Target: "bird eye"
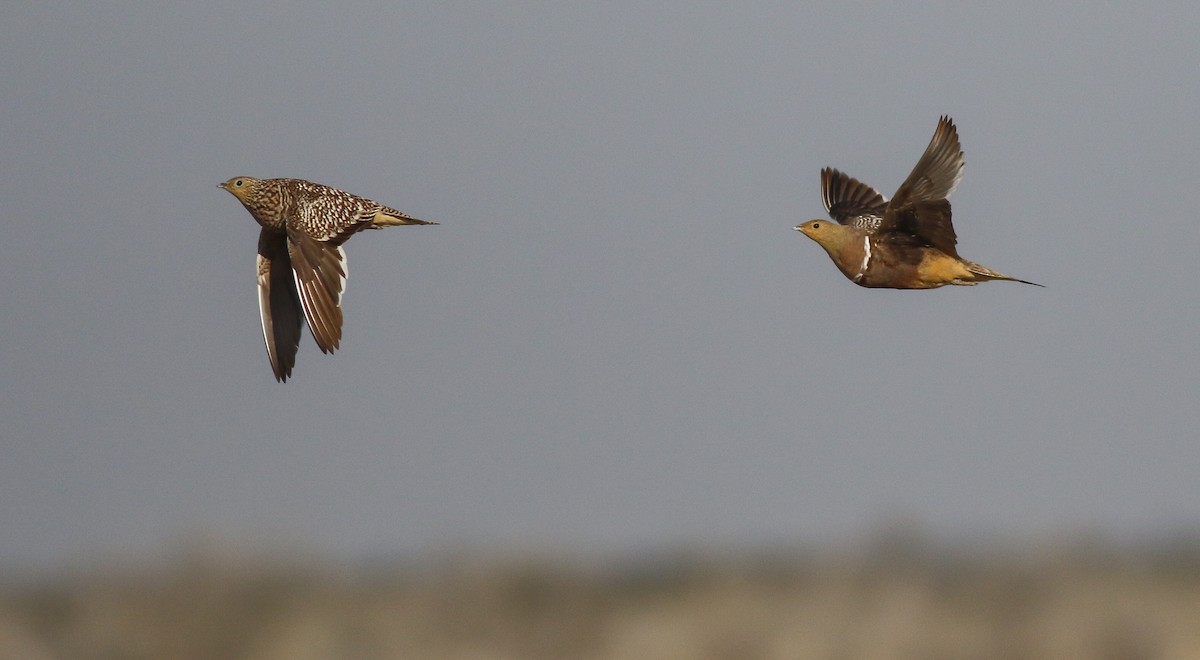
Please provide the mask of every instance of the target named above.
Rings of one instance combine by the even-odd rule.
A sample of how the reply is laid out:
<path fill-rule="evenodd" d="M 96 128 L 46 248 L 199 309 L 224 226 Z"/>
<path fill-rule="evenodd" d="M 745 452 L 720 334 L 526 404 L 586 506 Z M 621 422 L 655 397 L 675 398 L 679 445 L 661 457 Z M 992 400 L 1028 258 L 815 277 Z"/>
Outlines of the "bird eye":
<path fill-rule="evenodd" d="M 241 187 L 244 185 L 244 181 L 241 179 L 239 179 L 234 182 L 235 187 Z"/>
<path fill-rule="evenodd" d="M 813 223 L 812 228 L 815 229 L 819 229 L 820 227 L 820 223 Z"/>

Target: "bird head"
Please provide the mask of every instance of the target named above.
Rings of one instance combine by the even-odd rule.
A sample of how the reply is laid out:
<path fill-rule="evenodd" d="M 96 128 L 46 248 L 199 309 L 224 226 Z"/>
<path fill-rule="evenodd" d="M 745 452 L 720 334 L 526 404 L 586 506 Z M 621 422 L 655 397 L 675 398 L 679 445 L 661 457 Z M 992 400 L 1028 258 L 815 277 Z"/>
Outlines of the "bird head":
<path fill-rule="evenodd" d="M 855 240 L 861 240 L 861 235 L 854 229 L 848 226 L 842 225 L 830 220 L 814 219 L 798 225 L 794 229 L 804 234 L 819 244 L 829 253 L 833 254 L 847 244 Z"/>
<path fill-rule="evenodd" d="M 261 180 L 250 177 L 241 176 L 232 178 L 218 185 L 218 187 L 224 189 L 232 194 L 245 204 Z"/>

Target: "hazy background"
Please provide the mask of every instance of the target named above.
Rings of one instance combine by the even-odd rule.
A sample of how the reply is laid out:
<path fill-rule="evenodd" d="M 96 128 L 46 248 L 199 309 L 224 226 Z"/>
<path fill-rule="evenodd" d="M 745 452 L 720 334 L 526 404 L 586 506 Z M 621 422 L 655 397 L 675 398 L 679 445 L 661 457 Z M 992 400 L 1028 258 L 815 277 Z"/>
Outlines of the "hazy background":
<path fill-rule="evenodd" d="M 156 554 L 194 536 L 296 548 L 341 560 L 413 556 L 453 547 L 626 555 L 667 547 L 846 543 L 891 520 L 955 538 L 1026 538 L 1085 530 L 1120 539 L 1195 530 L 1200 519 L 1196 262 L 1200 239 L 1195 178 L 1200 168 L 1200 7 L 1190 3 L 1076 11 L 1051 5 L 623 3 L 278 4 L 215 2 L 169 8 L 129 2 L 77 9 L 14 1 L 0 6 L 3 239 L 0 245 L 0 568 L 11 574 Z M 217 183 L 235 175 L 300 177 L 344 188 L 442 225 L 378 231 L 352 239 L 343 350 L 323 357 L 306 331 L 292 382 L 275 384 L 262 343 L 253 287 L 257 225 Z M 835 165 L 890 195 L 922 153 L 941 113 L 956 119 L 967 159 L 965 177 L 952 199 L 962 255 L 1047 288 L 1004 283 L 922 292 L 858 289 L 793 224 L 821 215 L 818 169 Z"/>

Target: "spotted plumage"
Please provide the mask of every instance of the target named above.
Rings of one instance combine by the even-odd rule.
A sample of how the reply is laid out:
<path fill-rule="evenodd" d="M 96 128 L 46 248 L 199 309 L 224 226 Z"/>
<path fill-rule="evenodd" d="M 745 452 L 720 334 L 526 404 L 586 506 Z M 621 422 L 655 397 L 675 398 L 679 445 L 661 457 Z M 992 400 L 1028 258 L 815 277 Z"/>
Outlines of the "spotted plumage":
<path fill-rule="evenodd" d="M 927 149 L 891 201 L 869 186 L 833 168 L 821 170 L 822 201 L 834 223 L 823 220 L 811 220 L 795 227 L 824 248 L 841 272 L 854 283 L 873 288 L 925 289 L 951 285 L 971 285 L 990 280 L 1004 280 L 1040 285 L 1008 276 L 959 257 L 948 198 L 961 180 L 964 161 L 955 126 L 950 118 L 943 116 Z"/>
<path fill-rule="evenodd" d="M 345 255 L 342 245 L 352 234 L 365 229 L 380 229 L 386 226 L 439 224 L 413 218 L 397 210 L 335 188 L 299 179 L 258 179 L 250 177 L 235 177 L 219 185 L 237 198 L 261 227 L 257 261 L 259 304 L 264 339 L 274 375 L 282 383 L 291 375 L 300 339 L 302 318 L 306 321 L 314 338 L 322 352 L 331 353 L 339 347 L 343 320 L 340 305 L 347 275 Z"/>

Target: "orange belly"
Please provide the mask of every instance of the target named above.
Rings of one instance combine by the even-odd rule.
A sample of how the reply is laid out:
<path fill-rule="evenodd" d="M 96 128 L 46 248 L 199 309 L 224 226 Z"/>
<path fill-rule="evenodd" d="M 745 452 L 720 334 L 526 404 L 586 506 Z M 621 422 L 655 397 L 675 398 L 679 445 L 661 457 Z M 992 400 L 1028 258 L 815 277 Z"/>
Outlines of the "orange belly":
<path fill-rule="evenodd" d="M 961 284 L 970 283 L 977 279 L 973 273 L 964 265 L 962 261 L 936 250 L 927 250 L 917 268 L 917 278 L 926 286 L 933 287 L 951 284 Z"/>

